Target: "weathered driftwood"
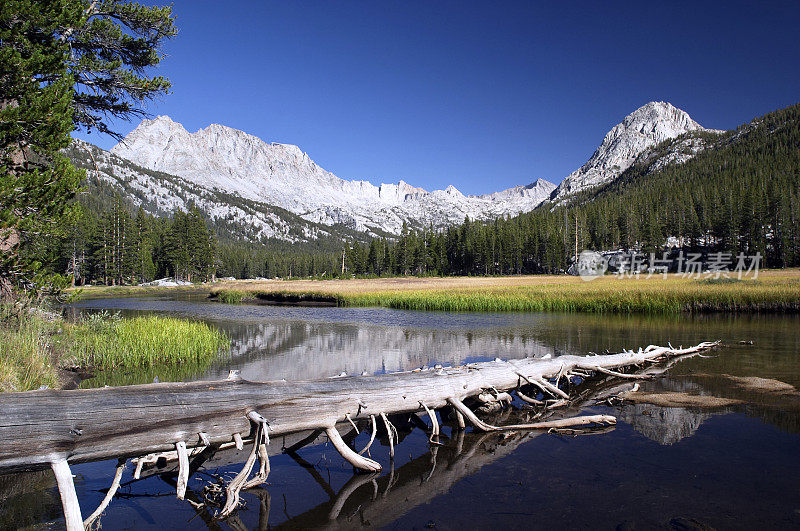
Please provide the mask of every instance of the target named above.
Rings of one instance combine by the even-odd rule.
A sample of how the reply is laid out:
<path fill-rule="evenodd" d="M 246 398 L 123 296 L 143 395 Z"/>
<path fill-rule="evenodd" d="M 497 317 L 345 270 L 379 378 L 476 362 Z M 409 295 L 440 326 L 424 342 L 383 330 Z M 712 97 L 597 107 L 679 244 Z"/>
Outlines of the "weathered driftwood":
<path fill-rule="evenodd" d="M 59 482 L 67 514 L 74 509 L 64 471 L 70 470 L 68 464 L 116 457 L 122 458 L 175 450 L 181 461 L 177 493 L 182 496 L 188 476 L 188 448 L 214 446 L 233 442 L 240 449 L 243 437 L 254 437 L 254 452 L 227 496 L 233 508 L 225 507 L 227 515 L 234 509 L 240 487 L 254 483 L 247 480 L 257 455 L 261 456 L 262 434 L 274 436 L 307 430 L 325 430 L 334 446 L 353 466 L 373 472 L 381 469 L 379 463 L 348 448 L 335 428 L 336 422 L 381 417 L 391 435 L 393 428 L 386 415 L 406 412 L 427 411 L 434 427 L 432 442 L 438 433 L 435 410 L 452 405 L 461 423 L 465 417 L 475 428 L 486 431 L 543 429 L 592 424 L 609 424 L 616 420 L 608 416 L 592 416 L 496 427 L 481 421 L 463 401 L 480 396 L 479 403 L 505 402 L 510 396 L 507 391 L 526 387 L 560 399 L 569 399 L 569 394 L 558 385 L 564 379 L 568 386 L 571 378 L 596 373 L 618 376 L 627 368 L 712 348 L 717 343 L 703 343 L 687 349 L 650 346 L 644 349 L 600 356 L 561 356 L 556 358 L 490 362 L 457 367 L 373 376 L 333 378 L 324 381 L 278 382 L 251 382 L 236 378 L 212 382 L 170 383 L 86 390 L 38 391 L 0 395 L 0 471 L 50 466 L 64 477 Z M 262 481 L 269 466 L 263 461 L 257 479 Z M 79 515 L 66 522 L 72 530 Z"/>
<path fill-rule="evenodd" d="M 58 486 L 64 512 L 66 525 L 68 530 L 83 529 L 83 522 L 79 503 L 74 485 L 72 474 L 69 466 L 66 460 L 62 458 L 53 461 L 51 464 Z"/>
<path fill-rule="evenodd" d="M 100 505 L 98 507 L 90 516 L 83 521 L 83 525 L 86 529 L 90 529 L 95 521 L 97 520 L 110 503 L 119 488 L 123 473 L 126 466 L 126 460 L 120 458 L 112 483 Z"/>

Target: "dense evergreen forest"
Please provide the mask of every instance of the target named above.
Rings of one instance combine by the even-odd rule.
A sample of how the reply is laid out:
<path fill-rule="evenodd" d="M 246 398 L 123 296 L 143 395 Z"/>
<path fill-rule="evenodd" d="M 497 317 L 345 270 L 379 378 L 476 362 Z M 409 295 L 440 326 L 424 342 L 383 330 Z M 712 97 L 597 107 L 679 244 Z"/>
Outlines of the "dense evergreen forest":
<path fill-rule="evenodd" d="M 399 237 L 340 243 L 330 240 L 302 243 L 279 241 L 246 242 L 233 238 L 213 220 L 206 220 L 197 208 L 160 218 L 149 216 L 97 182 L 78 199 L 82 207 L 64 223 L 60 238 L 41 243 L 36 255 L 49 257 L 52 269 L 74 276 L 77 283 L 138 283 L 169 276 L 191 281 L 222 277 L 326 277 L 360 275 L 488 275 L 563 272 L 569 265 L 577 249 L 663 251 L 667 242 L 689 252 L 762 253 L 766 267 L 800 266 L 800 104 L 769 114 L 726 134 L 690 133 L 708 147 L 689 162 L 660 167 L 663 156 L 680 150 L 687 135 L 663 143 L 608 185 L 579 194 L 560 204 L 547 203 L 531 212 L 486 223 L 465 219 L 462 224 L 444 229 L 403 230 Z"/>
<path fill-rule="evenodd" d="M 187 281 L 204 281 L 212 278 L 218 266 L 216 238 L 197 209 L 192 207 L 188 212 L 179 211 L 167 218 L 158 218 L 148 215 L 141 209 L 134 211 L 118 196 L 114 196 L 112 203 L 102 210 L 91 209 L 81 202 L 63 221 L 59 231 L 61 237 L 42 241 L 28 251 L 38 256 L 49 258 L 51 267 L 71 277 L 75 284 L 97 283 L 111 285 L 141 283 L 168 276 Z"/>

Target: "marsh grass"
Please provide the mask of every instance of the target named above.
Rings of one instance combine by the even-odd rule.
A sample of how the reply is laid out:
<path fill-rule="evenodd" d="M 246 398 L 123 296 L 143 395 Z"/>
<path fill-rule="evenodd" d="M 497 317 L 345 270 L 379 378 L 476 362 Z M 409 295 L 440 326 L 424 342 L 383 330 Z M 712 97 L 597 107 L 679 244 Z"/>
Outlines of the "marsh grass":
<path fill-rule="evenodd" d="M 228 290 L 244 291 L 253 297 L 269 301 L 311 300 L 321 302 L 325 301 L 341 306 L 380 306 L 398 309 L 440 311 L 502 311 L 673 314 L 688 312 L 800 312 L 800 291 L 797 287 L 800 270 L 761 272 L 759 279 L 691 279 L 676 275 L 633 278 L 604 277 L 588 282 L 576 277 L 552 276 L 351 280 L 282 282 L 278 281 L 227 283 L 212 290 L 219 298 Z"/>
<path fill-rule="evenodd" d="M 214 361 L 229 351 L 229 341 L 226 335 L 204 323 L 156 316 L 149 316 L 124 319 L 106 314 L 96 314 L 74 323 L 33 311 L 12 317 L 5 315 L 0 321 L 0 390 L 5 392 L 37 389 L 44 385 L 53 388 L 59 387 L 58 368 L 100 371 L 104 381 L 124 381 L 123 372 L 139 374 L 137 383 L 141 383 L 141 374 L 154 374 L 165 380 L 187 378 L 202 371 Z"/>
<path fill-rule="evenodd" d="M 238 290 L 226 290 L 217 295 L 220 302 L 228 304 L 234 304 L 241 303 L 245 296 L 245 292 Z"/>
<path fill-rule="evenodd" d="M 44 385 L 52 388 L 58 385 L 57 370 L 54 363 L 53 336 L 59 332 L 58 325 L 37 316 L 18 316 L 12 317 L 5 315 L 0 326 L 0 391 L 5 392 L 21 391 L 39 388 Z"/>
<path fill-rule="evenodd" d="M 103 370 L 122 368 L 147 368 L 163 365 L 182 365 L 186 364 L 203 366 L 218 358 L 220 353 L 228 350 L 228 339 L 223 333 L 201 322 L 156 316 L 142 316 L 127 319 L 103 318 L 90 318 L 83 322 L 68 328 L 67 336 L 71 344 L 70 355 L 75 365 Z"/>

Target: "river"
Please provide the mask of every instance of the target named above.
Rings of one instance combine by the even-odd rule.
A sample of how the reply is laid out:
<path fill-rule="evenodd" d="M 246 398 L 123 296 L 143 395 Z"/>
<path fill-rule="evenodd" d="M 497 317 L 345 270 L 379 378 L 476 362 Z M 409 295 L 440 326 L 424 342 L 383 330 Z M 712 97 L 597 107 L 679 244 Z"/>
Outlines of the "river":
<path fill-rule="evenodd" d="M 557 528 L 627 529 L 784 528 L 800 526 L 800 321 L 798 316 L 763 315 L 733 316 L 723 314 L 661 317 L 499 313 L 442 313 L 353 308 L 228 305 L 192 298 L 147 297 L 80 301 L 66 310 L 69 315 L 85 312 L 155 313 L 204 320 L 231 336 L 231 353 L 200 373 L 150 371 L 103 375 L 83 381 L 81 386 L 219 378 L 236 368 L 248 380 L 323 378 L 340 374 L 379 374 L 438 364 L 455 365 L 473 361 L 596 353 L 657 344 L 687 345 L 720 338 L 724 345 L 707 357 L 695 357 L 677 364 L 662 378 L 642 383 L 644 392 L 716 396 L 737 402 L 729 406 L 703 409 L 634 404 L 594 406 L 587 410 L 615 415 L 620 421 L 614 429 L 592 435 L 459 433 L 446 425 L 441 447 L 429 447 L 426 432 L 412 425 L 399 426 L 401 438 L 393 468 L 389 463 L 387 438 L 379 436 L 370 453 L 385 467 L 379 475 L 353 475 L 351 467 L 322 439 L 290 455 L 279 450 L 291 441 L 272 441 L 269 483 L 242 495 L 246 505 L 225 522 L 211 521 L 210 512 L 178 500 L 169 474 L 153 474 L 133 483 L 129 470 L 117 495 L 101 520 L 103 529 L 263 528 L 348 528 L 366 526 L 394 529 Z M 61 527 L 60 503 L 51 472 L 0 477 L 0 527 Z M 117 462 L 107 461 L 73 466 L 76 487 L 85 516 L 101 502 Z M 229 478 L 240 469 L 245 453 L 222 452 L 189 482 L 189 497 L 201 501 L 214 498 L 216 477 Z M 369 438 L 369 430 L 355 438 L 356 448 L 362 448 Z"/>

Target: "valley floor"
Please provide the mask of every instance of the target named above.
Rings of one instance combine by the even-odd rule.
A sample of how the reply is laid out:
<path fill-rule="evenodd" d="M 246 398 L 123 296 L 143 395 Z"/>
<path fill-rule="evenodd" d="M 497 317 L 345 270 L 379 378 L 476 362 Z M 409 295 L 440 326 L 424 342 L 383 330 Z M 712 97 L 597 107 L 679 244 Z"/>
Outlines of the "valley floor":
<path fill-rule="evenodd" d="M 210 295 L 226 302 L 253 301 L 257 300 L 275 303 L 328 304 L 343 306 L 382 306 L 396 309 L 458 311 L 606 312 L 611 313 L 671 313 L 721 311 L 742 312 L 800 312 L 800 269 L 761 271 L 756 278 L 749 276 L 739 279 L 735 276 L 715 278 L 706 274 L 694 279 L 674 274 L 665 276 L 644 274 L 625 278 L 607 276 L 590 281 L 570 276 L 543 276 L 418 278 L 414 277 L 317 281 L 311 280 L 284 281 L 280 280 L 218 282 L 210 291 Z"/>

